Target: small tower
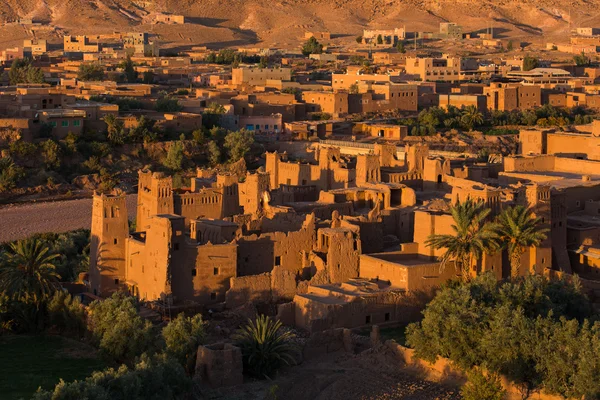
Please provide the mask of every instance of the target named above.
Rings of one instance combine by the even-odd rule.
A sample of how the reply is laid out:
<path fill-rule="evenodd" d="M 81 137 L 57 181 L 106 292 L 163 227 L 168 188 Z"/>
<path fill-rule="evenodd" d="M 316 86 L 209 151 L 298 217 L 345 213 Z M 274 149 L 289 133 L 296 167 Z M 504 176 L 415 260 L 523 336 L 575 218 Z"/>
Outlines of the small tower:
<path fill-rule="evenodd" d="M 234 216 L 240 213 L 238 182 L 238 177 L 234 174 L 217 174 L 217 187 L 222 190 L 222 218 Z"/>
<path fill-rule="evenodd" d="M 126 239 L 129 235 L 128 218 L 125 195 L 114 195 L 94 194 L 93 200 L 90 253 L 90 283 L 92 292 L 97 295 L 108 296 L 113 292 L 123 287 L 126 277 L 126 259 L 125 255 Z"/>

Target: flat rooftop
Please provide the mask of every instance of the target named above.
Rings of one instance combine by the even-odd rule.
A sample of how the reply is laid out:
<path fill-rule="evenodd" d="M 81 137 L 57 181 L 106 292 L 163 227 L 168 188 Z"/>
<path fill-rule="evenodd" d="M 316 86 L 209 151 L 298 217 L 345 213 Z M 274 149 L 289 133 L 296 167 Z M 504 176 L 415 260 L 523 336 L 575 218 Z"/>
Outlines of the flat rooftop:
<path fill-rule="evenodd" d="M 526 171 L 522 172 L 514 171 L 512 172 L 502 172 L 501 175 L 518 178 L 520 177 L 531 176 L 530 180 L 537 182 L 544 183 L 560 189 L 574 187 L 591 187 L 600 185 L 600 174 L 590 175 L 586 174 L 584 175 L 590 177 L 590 181 L 584 181 L 583 178 L 584 174 L 576 174 L 568 172 L 552 171 Z"/>

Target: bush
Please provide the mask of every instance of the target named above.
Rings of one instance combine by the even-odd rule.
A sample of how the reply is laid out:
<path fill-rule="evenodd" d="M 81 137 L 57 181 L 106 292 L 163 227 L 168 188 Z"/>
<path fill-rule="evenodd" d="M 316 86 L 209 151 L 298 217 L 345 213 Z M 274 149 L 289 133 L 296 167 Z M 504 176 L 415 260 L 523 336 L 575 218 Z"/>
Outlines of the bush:
<path fill-rule="evenodd" d="M 407 343 L 415 349 L 415 355 L 432 363 L 440 356 L 448 358 L 455 364 L 465 370 L 480 366 L 495 374 L 501 374 L 527 390 L 542 388 L 551 393 L 571 397 L 586 397 L 594 398 L 600 395 L 600 382 L 590 377 L 600 374 L 600 323 L 591 324 L 586 318 L 596 317 L 587 298 L 582 294 L 578 282 L 551 281 L 539 276 L 530 276 L 514 282 L 497 282 L 494 276 L 486 274 L 464 284 L 454 283 L 442 289 L 425 309 L 423 321 L 407 327 Z"/>
<path fill-rule="evenodd" d="M 80 338 L 85 333 L 86 327 L 86 317 L 84 309 L 78 298 L 74 298 L 65 291 L 57 291 L 48 303 L 47 308 L 48 311 L 49 325 L 56 329 L 62 334 L 68 333 Z"/>
<path fill-rule="evenodd" d="M 236 131 L 228 133 L 225 137 L 225 141 L 224 146 L 228 149 L 229 153 L 229 162 L 236 162 L 245 157 L 254 142 L 254 138 L 253 133 L 245 130 Z"/>
<path fill-rule="evenodd" d="M 291 340 L 295 338 L 294 334 L 288 331 L 283 331 L 281 322 L 272 320 L 269 316 L 262 315 L 257 317 L 255 321 L 249 319 L 247 324 L 234 335 L 233 338 L 242 351 L 244 366 L 246 372 L 258 378 L 270 377 L 275 372 L 283 365 L 290 365 L 295 363 L 294 355 L 298 350 L 296 345 Z"/>
<path fill-rule="evenodd" d="M 102 81 L 104 78 L 104 69 L 100 64 L 96 64 L 92 63 L 93 64 L 81 64 L 78 71 L 77 75 L 77 79 L 83 81 Z"/>
<path fill-rule="evenodd" d="M 185 398 L 190 394 L 192 387 L 191 381 L 177 362 L 164 356 L 160 355 L 155 357 L 144 356 L 136 363 L 133 370 L 124 365 L 116 370 L 112 368 L 99 372 L 94 372 L 92 376 L 82 381 L 67 383 L 61 380 L 52 391 L 44 391 L 40 389 L 32 398 L 32 400 L 70 400 L 74 399 L 103 400 L 111 399 L 118 400 L 173 400 Z"/>
<path fill-rule="evenodd" d="M 321 54 L 323 51 L 323 45 L 318 42 L 316 38 L 312 37 L 306 41 L 302 48 L 302 51 L 303 55 L 308 56 L 311 54 Z"/>
<path fill-rule="evenodd" d="M 203 342 L 205 335 L 205 324 L 200 313 L 192 317 L 186 317 L 182 312 L 162 330 L 162 335 L 166 345 L 165 352 L 171 357 L 179 362 L 185 368 L 188 373 L 193 374 L 198 346 Z"/>
<path fill-rule="evenodd" d="M 464 400 L 503 400 L 506 394 L 502 387 L 500 380 L 497 376 L 493 375 L 486 376 L 479 370 L 478 369 L 471 371 L 468 375 L 468 382 L 461 390 L 461 394 Z"/>
<path fill-rule="evenodd" d="M 96 343 L 102 352 L 115 360 L 122 362 L 131 362 L 136 357 L 154 348 L 155 333 L 151 323 L 138 315 L 136 307 L 136 299 L 116 292 L 112 297 L 102 301 L 96 301 L 91 304 L 89 310 L 89 328 Z"/>
<path fill-rule="evenodd" d="M 0 158 L 0 193 L 11 190 L 15 188 L 19 180 L 24 177 L 24 172 L 22 168 L 18 167 L 10 157 Z"/>
<path fill-rule="evenodd" d="M 166 157 L 163 163 L 164 166 L 174 172 L 181 171 L 183 166 L 184 154 L 184 149 L 183 142 L 179 141 L 174 141 L 170 146 Z"/>

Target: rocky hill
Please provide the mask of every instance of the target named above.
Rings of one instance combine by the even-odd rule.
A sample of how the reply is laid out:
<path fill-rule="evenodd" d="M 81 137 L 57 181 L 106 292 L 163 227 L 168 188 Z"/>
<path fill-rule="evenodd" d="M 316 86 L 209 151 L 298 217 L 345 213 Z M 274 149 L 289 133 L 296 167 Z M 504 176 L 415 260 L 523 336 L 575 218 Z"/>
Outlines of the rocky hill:
<path fill-rule="evenodd" d="M 172 47 L 206 45 L 214 47 L 260 44 L 268 46 L 296 46 L 305 30 L 328 30 L 335 34 L 338 41 L 351 40 L 366 27 L 382 27 L 405 26 L 408 31 L 435 31 L 442 21 L 461 23 L 468 31 L 484 30 L 491 24 L 500 36 L 533 41 L 566 35 L 570 27 L 600 25 L 600 0 L 576 0 L 572 1 L 548 0 L 3 0 L 0 4 L 0 21 L 8 22 L 27 17 L 42 21 L 54 27 L 52 32 L 35 32 L 37 36 L 47 36 L 58 43 L 63 34 L 97 33 L 130 30 L 144 30 L 156 34 L 162 42 Z M 12 45 L 33 34 L 25 25 L 0 28 L 0 48 Z M 184 25 L 150 25 L 147 20 L 157 11 L 185 15 L 190 21 Z"/>

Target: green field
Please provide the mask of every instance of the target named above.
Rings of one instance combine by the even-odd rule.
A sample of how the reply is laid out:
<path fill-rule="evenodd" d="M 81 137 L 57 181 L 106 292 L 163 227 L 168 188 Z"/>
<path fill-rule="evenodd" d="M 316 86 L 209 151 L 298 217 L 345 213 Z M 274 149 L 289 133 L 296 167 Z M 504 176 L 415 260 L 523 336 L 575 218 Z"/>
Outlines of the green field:
<path fill-rule="evenodd" d="M 80 380 L 88 376 L 94 371 L 106 368 L 106 364 L 96 356 L 94 349 L 79 342 L 55 336 L 0 336 L 0 398 L 4 400 L 29 399 L 40 385 L 43 389 L 51 389 L 58 383 L 61 378 L 66 381 Z"/>
<path fill-rule="evenodd" d="M 384 327 L 380 328 L 380 332 L 381 342 L 393 339 L 400 345 L 405 346 L 406 344 L 406 337 L 405 335 L 406 325 L 399 325 L 401 326 L 388 327 Z M 371 328 L 363 328 L 357 333 L 364 336 L 370 336 Z"/>

